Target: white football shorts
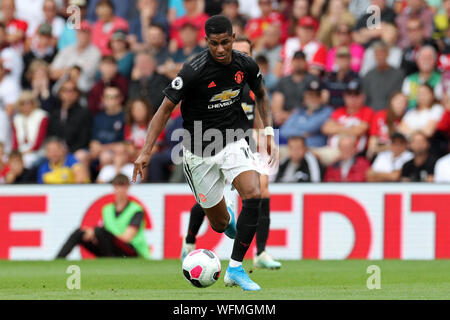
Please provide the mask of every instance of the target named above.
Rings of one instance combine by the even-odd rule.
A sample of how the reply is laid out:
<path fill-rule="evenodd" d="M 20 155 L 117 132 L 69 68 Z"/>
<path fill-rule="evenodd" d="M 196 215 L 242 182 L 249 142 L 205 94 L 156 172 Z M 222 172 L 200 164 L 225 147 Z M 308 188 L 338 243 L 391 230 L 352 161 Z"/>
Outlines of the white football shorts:
<path fill-rule="evenodd" d="M 252 152 L 245 139 L 228 144 L 225 148 L 215 155 L 211 157 L 199 157 L 183 147 L 183 167 L 185 176 L 191 189 L 195 196 L 197 202 L 204 208 L 211 208 L 218 204 L 223 198 L 226 184 L 232 183 L 237 176 L 243 172 L 248 171 L 256 171 L 260 173 L 259 167 L 257 164 L 258 160 Z"/>
<path fill-rule="evenodd" d="M 256 159 L 256 164 L 258 168 L 258 172 L 260 172 L 260 174 L 269 176 L 273 174 L 271 169 L 268 164 L 268 159 L 258 152 L 257 151 L 254 155 Z"/>

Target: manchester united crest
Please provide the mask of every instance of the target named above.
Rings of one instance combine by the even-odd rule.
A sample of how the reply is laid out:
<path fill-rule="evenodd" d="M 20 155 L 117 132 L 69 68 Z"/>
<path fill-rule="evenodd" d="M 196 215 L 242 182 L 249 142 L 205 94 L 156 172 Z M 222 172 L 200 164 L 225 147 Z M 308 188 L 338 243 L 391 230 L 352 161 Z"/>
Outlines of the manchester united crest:
<path fill-rule="evenodd" d="M 238 71 L 235 75 L 235 80 L 237 84 L 241 84 L 244 78 L 244 73 L 242 71 Z"/>

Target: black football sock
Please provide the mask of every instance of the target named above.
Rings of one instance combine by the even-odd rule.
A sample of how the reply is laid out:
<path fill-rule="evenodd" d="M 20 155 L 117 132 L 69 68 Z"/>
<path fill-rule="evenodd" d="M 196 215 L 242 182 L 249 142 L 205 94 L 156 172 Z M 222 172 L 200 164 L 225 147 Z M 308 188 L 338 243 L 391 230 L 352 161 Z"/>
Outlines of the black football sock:
<path fill-rule="evenodd" d="M 242 210 L 237 221 L 237 232 L 233 247 L 231 258 L 232 259 L 241 263 L 252 241 L 256 231 L 258 222 L 258 218 L 260 213 L 261 207 L 261 199 L 248 199 L 242 201 Z"/>
<path fill-rule="evenodd" d="M 196 241 L 196 237 L 205 217 L 205 214 L 201 206 L 197 203 L 192 207 L 189 220 L 188 231 L 186 238 L 186 243 L 190 244 L 194 244 Z"/>
<path fill-rule="evenodd" d="M 261 202 L 261 210 L 260 215 L 258 220 L 258 224 L 256 232 L 257 255 L 260 255 L 265 249 L 266 243 L 268 238 L 270 225 L 270 198 L 263 198 Z"/>

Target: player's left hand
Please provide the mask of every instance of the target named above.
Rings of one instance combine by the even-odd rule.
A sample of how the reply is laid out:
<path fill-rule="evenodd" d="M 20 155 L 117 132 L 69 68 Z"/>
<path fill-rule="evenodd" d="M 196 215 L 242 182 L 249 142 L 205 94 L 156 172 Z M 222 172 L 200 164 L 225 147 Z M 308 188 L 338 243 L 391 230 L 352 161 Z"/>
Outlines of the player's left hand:
<path fill-rule="evenodd" d="M 268 164 L 271 167 L 277 163 L 278 159 L 278 149 L 273 136 L 268 135 L 266 136 L 267 150 L 267 154 L 268 154 L 270 158 Z"/>
<path fill-rule="evenodd" d="M 141 153 L 137 159 L 134 163 L 134 167 L 132 181 L 134 183 L 136 182 L 138 174 L 140 175 L 143 180 L 144 176 L 144 171 L 145 167 L 149 164 L 150 158 L 151 155 L 145 153 Z"/>

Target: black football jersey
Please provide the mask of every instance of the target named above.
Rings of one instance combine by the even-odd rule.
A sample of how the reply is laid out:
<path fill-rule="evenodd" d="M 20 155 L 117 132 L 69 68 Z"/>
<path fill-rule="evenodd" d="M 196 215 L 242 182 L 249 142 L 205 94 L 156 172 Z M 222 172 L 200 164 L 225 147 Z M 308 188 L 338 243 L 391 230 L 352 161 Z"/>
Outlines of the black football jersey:
<path fill-rule="evenodd" d="M 208 135 L 202 136 L 208 129 L 218 129 L 222 134 L 221 146 L 240 139 L 238 136 L 233 141 L 227 141 L 226 136 L 227 129 L 247 131 L 251 126 L 241 104 L 245 84 L 254 92 L 258 90 L 262 84 L 262 76 L 256 63 L 252 58 L 238 51 L 232 50 L 232 63 L 225 65 L 216 62 L 207 48 L 190 61 L 185 63 L 178 75 L 164 91 L 165 96 L 177 105 L 181 101 L 181 111 L 183 119 L 183 127 L 190 133 L 190 142 L 183 138 L 183 144 L 188 150 L 203 157 L 203 150 L 215 140 Z M 201 149 L 193 143 L 201 143 Z"/>

